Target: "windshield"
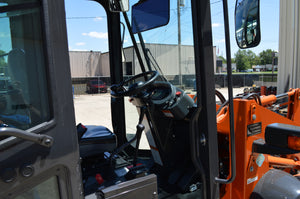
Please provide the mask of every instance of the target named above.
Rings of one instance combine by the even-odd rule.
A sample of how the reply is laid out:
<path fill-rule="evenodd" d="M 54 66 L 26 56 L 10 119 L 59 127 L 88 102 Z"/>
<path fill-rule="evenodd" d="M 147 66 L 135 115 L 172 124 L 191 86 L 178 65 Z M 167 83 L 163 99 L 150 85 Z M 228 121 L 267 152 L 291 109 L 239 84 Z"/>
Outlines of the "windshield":
<path fill-rule="evenodd" d="M 186 1 L 185 4 L 180 4 L 176 1 L 165 1 L 151 1 L 151 6 L 148 0 L 143 4 L 136 4 L 138 1 L 130 1 L 130 5 L 134 5 L 127 13 L 129 19 L 131 19 L 131 27 L 135 23 L 139 24 L 141 35 L 134 34 L 137 44 L 138 52 L 136 51 L 127 27 L 125 33 L 123 44 L 123 69 L 124 79 L 128 78 L 141 73 L 143 66 L 147 71 L 152 70 L 158 71 L 162 78 L 157 81 L 167 81 L 176 86 L 182 89 L 187 93 L 193 95 L 195 94 L 195 78 L 194 51 L 191 8 L 191 2 Z M 129 139 L 134 136 L 139 115 L 134 106 L 127 100 L 125 100 L 126 126 L 127 138 Z M 138 61 L 138 53 L 141 53 L 142 63 Z M 132 27 L 132 32 L 138 32 L 137 27 Z M 122 16 L 121 20 L 125 25 L 127 20 Z M 143 12 L 143 16 L 153 15 L 150 17 L 139 17 Z M 147 12 L 147 6 L 151 11 Z M 178 18 L 178 12 L 180 17 Z"/>
<path fill-rule="evenodd" d="M 141 12 L 145 13 L 147 8 L 141 11 L 141 4 L 136 4 L 138 1 L 130 1 L 130 5 L 134 5 L 127 15 L 131 16 L 133 33 L 137 31 L 133 23 L 136 21 L 140 24 L 144 24 L 144 29 L 142 29 L 142 38 L 135 34 L 133 35 L 137 41 L 137 45 L 143 59 L 143 63 L 138 62 L 137 53 L 134 48 L 133 43 L 130 38 L 131 37 L 127 29 L 125 33 L 124 44 L 124 57 L 123 64 L 125 76 L 135 75 L 142 72 L 141 65 L 144 65 L 146 69 L 156 70 L 168 80 L 175 85 L 181 87 L 190 92 L 194 90 L 195 71 L 194 62 L 194 56 L 193 37 L 191 11 L 190 7 L 190 2 L 186 2 L 186 5 L 181 4 L 178 8 L 177 2 L 172 2 L 164 1 L 167 3 L 156 3 L 151 0 L 152 4 L 149 7 L 151 15 L 156 15 L 156 23 L 149 19 L 143 21 L 144 16 L 140 20 L 133 20 L 142 15 Z M 179 22 L 177 12 L 180 11 L 180 20 Z M 153 29 L 152 26 L 159 26 Z M 152 9 L 155 4 L 156 9 Z M 150 63 L 150 69 L 148 66 Z M 125 23 L 124 17 L 123 22 Z"/>

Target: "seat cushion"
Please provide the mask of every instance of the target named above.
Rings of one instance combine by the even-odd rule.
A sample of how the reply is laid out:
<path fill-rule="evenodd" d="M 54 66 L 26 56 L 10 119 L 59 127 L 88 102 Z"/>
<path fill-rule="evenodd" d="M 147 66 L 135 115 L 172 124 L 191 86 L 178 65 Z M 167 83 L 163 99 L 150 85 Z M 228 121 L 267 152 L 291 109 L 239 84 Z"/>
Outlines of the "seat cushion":
<path fill-rule="evenodd" d="M 86 131 L 79 140 L 80 152 L 80 154 L 82 158 L 90 156 L 94 156 L 106 152 L 113 151 L 117 146 L 117 139 L 115 134 L 111 132 L 108 128 L 102 126 L 86 125 L 88 126 L 84 126 L 88 129 Z"/>

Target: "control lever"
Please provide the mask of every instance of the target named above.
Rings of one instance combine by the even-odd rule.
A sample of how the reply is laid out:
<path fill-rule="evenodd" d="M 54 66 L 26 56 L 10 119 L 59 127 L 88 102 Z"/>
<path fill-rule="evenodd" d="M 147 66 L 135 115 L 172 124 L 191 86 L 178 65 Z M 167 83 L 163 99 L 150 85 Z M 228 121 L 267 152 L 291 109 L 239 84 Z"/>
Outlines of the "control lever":
<path fill-rule="evenodd" d="M 8 127 L 4 127 L 0 128 L 0 137 L 3 136 L 11 136 L 19 138 L 36 143 L 42 146 L 49 147 L 51 147 L 53 144 L 53 139 L 51 136 L 38 134 L 33 133 L 29 132 L 19 129 Z"/>
<path fill-rule="evenodd" d="M 133 166 L 136 166 L 138 150 L 141 137 L 141 135 L 142 133 L 145 128 L 143 124 L 142 123 L 145 113 L 145 107 L 141 107 L 141 111 L 140 113 L 138 125 L 136 126 L 137 130 L 135 136 L 127 142 L 122 145 L 115 150 L 111 155 L 110 157 L 110 161 L 112 164 L 112 161 L 115 155 L 117 155 L 119 152 L 123 150 L 130 145 L 130 144 L 136 140 L 136 144 L 135 155 L 133 161 Z"/>
<path fill-rule="evenodd" d="M 145 114 L 146 108 L 145 106 L 141 107 L 140 108 L 140 114 L 138 124 L 136 127 L 137 128 L 136 135 L 137 140 L 136 141 L 135 155 L 133 160 L 133 164 L 134 168 L 136 166 L 138 153 L 139 147 L 141 136 L 142 133 L 145 128 L 143 124 L 142 123 L 143 119 Z"/>
<path fill-rule="evenodd" d="M 141 137 L 142 133 L 145 128 L 143 124 L 139 123 L 136 127 L 137 128 L 136 135 L 136 142 L 135 155 L 133 161 L 133 166 L 135 167 L 137 163 L 137 159 L 139 147 Z"/>

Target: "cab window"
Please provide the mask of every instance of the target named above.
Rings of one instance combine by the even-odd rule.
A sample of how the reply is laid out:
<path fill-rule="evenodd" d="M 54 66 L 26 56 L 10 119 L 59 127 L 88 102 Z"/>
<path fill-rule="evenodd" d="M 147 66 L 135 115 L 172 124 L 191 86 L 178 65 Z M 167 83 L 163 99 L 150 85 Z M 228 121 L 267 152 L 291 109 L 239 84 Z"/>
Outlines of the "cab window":
<path fill-rule="evenodd" d="M 45 67 L 45 62 L 43 38 L 41 23 L 41 9 L 40 2 L 36 0 L 28 0 L 26 1 L 16 1 L 5 3 L 0 3 L 0 91 L 0 123 L 1 127 L 13 127 L 25 130 L 42 123 L 50 120 L 51 117 L 47 89 L 47 81 Z"/>

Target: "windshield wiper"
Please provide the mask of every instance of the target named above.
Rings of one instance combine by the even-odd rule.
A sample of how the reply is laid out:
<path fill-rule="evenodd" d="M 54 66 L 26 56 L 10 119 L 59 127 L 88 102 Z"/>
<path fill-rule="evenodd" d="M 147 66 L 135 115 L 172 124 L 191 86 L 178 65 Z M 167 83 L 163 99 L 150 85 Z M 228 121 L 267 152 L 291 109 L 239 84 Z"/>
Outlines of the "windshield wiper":
<path fill-rule="evenodd" d="M 157 70 L 160 74 L 164 81 L 168 81 L 165 77 L 159 65 L 156 61 L 156 60 L 149 49 L 145 47 L 145 45 L 141 32 L 138 32 L 138 35 L 141 45 L 148 68 L 151 72 L 152 68 L 151 67 L 151 62 L 154 67 L 156 71 Z M 151 61 L 149 56 L 148 53 L 152 56 L 151 57 L 154 61 L 154 63 Z"/>
<path fill-rule="evenodd" d="M 149 49 L 146 49 L 147 53 L 146 51 L 148 58 L 149 56 L 148 57 L 148 52 L 151 57 L 153 61 L 153 63 L 150 58 L 149 59 L 152 64 L 156 70 L 160 73 L 161 79 L 162 77 L 164 81 L 168 82 L 168 81 L 163 73 L 163 72 L 160 67 L 156 60 Z"/>
<path fill-rule="evenodd" d="M 147 53 L 147 49 L 146 49 L 144 41 L 142 36 L 140 32 L 138 32 L 138 35 L 140 42 L 144 55 L 146 61 L 149 71 L 152 71 L 149 57 Z"/>
<path fill-rule="evenodd" d="M 165 77 L 161 69 L 152 54 L 150 50 L 146 48 L 141 32 L 138 32 L 138 35 L 141 46 L 147 66 L 149 71 L 152 71 L 151 62 L 154 67 L 160 74 L 161 76 L 164 81 L 168 81 Z M 142 60 L 141 54 L 138 48 L 137 43 L 136 41 L 130 25 L 127 13 L 123 12 L 124 20 L 125 18 L 126 25 L 130 34 L 131 40 L 132 38 L 133 45 L 137 55 L 138 60 L 140 64 L 142 72 L 145 72 L 146 68 L 145 70 L 144 62 Z M 152 62 L 150 58 L 148 54 L 148 52 L 153 60 Z"/>
<path fill-rule="evenodd" d="M 129 32 L 133 45 L 136 52 L 137 57 L 142 71 L 144 74 L 146 71 L 144 64 L 142 60 L 142 58 L 139 50 L 134 36 L 132 31 L 131 26 L 129 21 L 128 16 L 126 12 L 123 12 L 123 16 L 125 20 L 125 22 Z"/>

